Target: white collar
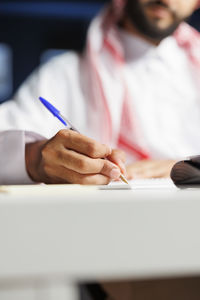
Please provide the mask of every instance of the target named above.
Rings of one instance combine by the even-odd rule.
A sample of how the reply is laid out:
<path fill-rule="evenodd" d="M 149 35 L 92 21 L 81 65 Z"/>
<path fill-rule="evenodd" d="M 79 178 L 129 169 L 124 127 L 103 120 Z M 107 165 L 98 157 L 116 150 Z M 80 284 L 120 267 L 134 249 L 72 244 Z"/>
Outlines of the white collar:
<path fill-rule="evenodd" d="M 125 59 L 127 61 L 134 61 L 144 57 L 145 56 L 153 49 L 156 47 L 143 39 L 139 37 L 135 36 L 120 28 L 119 31 L 119 36 L 124 49 Z"/>
<path fill-rule="evenodd" d="M 174 37 L 172 36 L 166 38 L 157 46 L 156 46 L 145 40 L 139 37 L 135 36 L 120 28 L 119 31 L 119 36 L 124 48 L 125 58 L 126 62 L 133 63 L 145 57 L 158 57 L 162 60 L 168 61 L 168 62 L 172 63 L 180 61 L 180 51 L 183 52 L 178 46 L 176 41 Z"/>

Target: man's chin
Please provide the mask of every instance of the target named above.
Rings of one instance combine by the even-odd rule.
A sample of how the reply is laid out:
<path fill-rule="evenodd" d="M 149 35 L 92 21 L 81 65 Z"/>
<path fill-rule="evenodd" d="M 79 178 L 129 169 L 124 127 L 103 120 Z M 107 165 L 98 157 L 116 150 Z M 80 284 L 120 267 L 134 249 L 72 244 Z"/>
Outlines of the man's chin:
<path fill-rule="evenodd" d="M 143 23 L 147 25 L 141 27 L 140 29 L 142 29 L 152 38 L 164 38 L 170 35 L 172 35 L 177 28 L 179 26 L 180 22 L 175 22 L 170 18 L 152 18 L 146 17 L 146 22 Z"/>
<path fill-rule="evenodd" d="M 141 24 L 142 23 L 138 24 L 134 23 L 134 26 L 137 27 L 138 31 L 146 37 L 156 41 L 160 41 L 169 36 L 173 34 L 178 27 L 180 23 L 180 22 L 173 23 L 167 24 L 163 22 L 163 23 L 158 20 L 159 21 L 150 22 L 146 21 L 145 23 Z"/>
<path fill-rule="evenodd" d="M 173 34 L 177 28 L 177 25 L 174 29 L 174 27 L 172 28 L 168 28 L 164 30 L 154 29 L 149 29 L 145 31 L 141 32 L 145 37 L 146 35 L 146 37 L 159 42 L 160 41 L 168 37 L 169 36 L 173 35 Z"/>

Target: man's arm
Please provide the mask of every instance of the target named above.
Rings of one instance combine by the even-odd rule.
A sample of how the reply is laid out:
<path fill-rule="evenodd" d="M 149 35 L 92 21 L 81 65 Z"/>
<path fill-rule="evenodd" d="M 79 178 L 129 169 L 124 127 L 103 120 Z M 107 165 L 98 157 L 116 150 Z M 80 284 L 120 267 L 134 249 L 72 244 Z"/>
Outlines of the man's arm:
<path fill-rule="evenodd" d="M 24 131 L 18 131 L 14 130 L 12 131 L 4 131 L 0 132 L 0 185 L 5 184 L 5 185 L 10 184 L 29 184 L 33 183 L 33 182 L 28 175 L 26 171 L 25 158 L 24 160 L 25 154 L 25 149 L 24 144 L 25 146 L 26 135 Z"/>
<path fill-rule="evenodd" d="M 73 54 L 73 59 L 67 55 L 54 59 L 34 72 L 25 82 L 20 88 L 12 100 L 9 101 L 0 105 L 0 132 L 1 136 L 0 143 L 0 184 L 20 184 L 32 182 L 27 174 L 25 164 L 25 148 L 27 143 L 31 143 L 42 140 L 36 133 L 40 133 L 47 138 L 54 136 L 61 128 L 60 123 L 48 113 L 37 98 L 42 95 L 55 100 L 59 108 L 64 108 L 66 115 L 69 114 L 73 121 L 76 111 L 74 108 L 77 107 L 84 112 L 83 101 L 80 101 L 78 106 L 76 101 L 67 101 L 72 98 L 80 100 L 68 91 L 71 85 L 72 77 L 68 76 L 71 62 L 77 61 L 77 57 Z M 27 140 L 27 136 L 29 136 L 29 131 L 35 132 L 35 139 L 31 140 Z M 82 120 L 78 112 L 78 120 L 84 124 L 86 123 L 85 119 Z"/>
<path fill-rule="evenodd" d="M 76 67 L 78 60 L 78 56 L 67 56 L 54 59 L 33 73 L 26 81 L 19 90 L 12 101 L 0 105 L 0 130 L 5 139 L 0 143 L 0 153 L 1 159 L 0 164 L 0 184 L 21 184 L 33 182 L 48 182 L 55 183 L 59 182 L 82 183 L 93 183 L 97 184 L 106 183 L 113 179 L 117 178 L 119 171 L 118 169 L 115 174 L 110 174 L 113 167 L 112 162 L 118 165 L 122 172 L 125 168 L 123 162 L 120 158 L 119 151 L 112 151 L 112 153 L 107 153 L 104 146 L 94 141 L 89 141 L 85 136 L 81 142 L 79 138 L 76 146 L 64 143 L 74 140 L 74 138 L 70 137 L 61 138 L 60 133 L 56 134 L 60 128 L 60 123 L 54 118 L 47 111 L 38 100 L 38 96 L 43 96 L 49 99 L 55 99 L 57 107 L 64 108 L 65 114 L 70 116 L 72 122 L 78 127 L 77 122 L 84 125 L 80 129 L 87 135 L 88 133 L 86 129 L 87 119 L 86 113 L 87 104 L 85 100 L 76 93 L 75 80 L 78 73 L 78 67 L 70 68 L 71 61 Z M 29 142 L 23 137 L 27 135 L 25 130 L 38 132 L 47 138 L 54 136 L 51 140 L 39 139 Z M 16 129 L 21 130 L 21 138 L 15 138 L 15 133 L 11 131 Z M 87 151 L 84 150 L 84 144 L 89 145 Z M 12 154 L 8 154 L 7 149 L 12 149 Z M 109 161 L 101 160 L 107 156 Z M 100 152 L 93 151 L 100 148 Z M 72 75 L 71 69 L 75 71 Z M 2 173 L 1 169 L 4 170 L 5 174 Z"/>

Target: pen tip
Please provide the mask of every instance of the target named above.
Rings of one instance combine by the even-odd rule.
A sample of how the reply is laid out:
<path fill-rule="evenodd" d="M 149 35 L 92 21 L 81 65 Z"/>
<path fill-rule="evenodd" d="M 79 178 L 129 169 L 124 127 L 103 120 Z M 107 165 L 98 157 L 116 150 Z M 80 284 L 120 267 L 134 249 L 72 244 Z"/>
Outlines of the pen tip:
<path fill-rule="evenodd" d="M 129 184 L 127 180 L 124 176 L 124 174 L 123 176 L 121 173 L 120 178 L 124 183 Z"/>

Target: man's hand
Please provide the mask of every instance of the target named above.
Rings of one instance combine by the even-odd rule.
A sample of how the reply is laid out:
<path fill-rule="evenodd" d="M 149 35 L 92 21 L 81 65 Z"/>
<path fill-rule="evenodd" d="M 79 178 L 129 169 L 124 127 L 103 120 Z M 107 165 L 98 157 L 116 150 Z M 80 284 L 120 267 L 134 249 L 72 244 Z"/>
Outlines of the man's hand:
<path fill-rule="evenodd" d="M 143 178 L 166 178 L 170 176 L 170 173 L 173 166 L 176 162 L 175 160 L 142 160 L 131 164 L 127 166 L 127 177 L 130 181 L 130 179 Z"/>
<path fill-rule="evenodd" d="M 101 144 L 89 138 L 71 130 L 61 130 L 51 139 L 28 144 L 26 146 L 26 164 L 27 172 L 34 182 L 55 183 L 64 183 L 87 184 L 107 184 L 112 180 L 119 179 L 120 173 L 124 171 L 124 158 L 121 151 L 115 150 L 112 151 L 108 146 Z"/>

